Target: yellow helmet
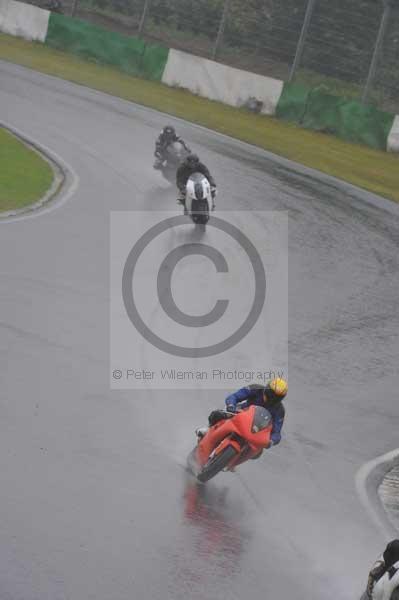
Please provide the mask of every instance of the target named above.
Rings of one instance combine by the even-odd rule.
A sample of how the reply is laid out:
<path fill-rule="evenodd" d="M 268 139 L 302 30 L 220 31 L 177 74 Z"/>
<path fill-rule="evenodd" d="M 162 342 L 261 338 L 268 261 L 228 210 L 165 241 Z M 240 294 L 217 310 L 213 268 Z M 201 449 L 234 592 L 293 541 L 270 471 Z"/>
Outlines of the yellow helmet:
<path fill-rule="evenodd" d="M 266 396 L 270 399 L 278 400 L 282 400 L 286 395 L 288 391 L 288 385 L 287 381 L 281 378 L 276 378 L 271 380 L 270 380 L 266 387 L 265 392 Z"/>

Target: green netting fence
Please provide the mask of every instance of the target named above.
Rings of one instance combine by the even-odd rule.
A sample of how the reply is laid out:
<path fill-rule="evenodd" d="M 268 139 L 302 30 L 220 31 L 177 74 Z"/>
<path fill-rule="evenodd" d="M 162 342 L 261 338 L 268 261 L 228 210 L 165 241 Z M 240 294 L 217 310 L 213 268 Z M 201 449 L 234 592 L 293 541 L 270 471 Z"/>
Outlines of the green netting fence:
<path fill-rule="evenodd" d="M 330 94 L 321 87 L 312 89 L 296 84 L 286 83 L 277 106 L 276 114 L 278 118 L 294 122 L 304 127 L 334 135 L 346 140 L 367 145 L 377 149 L 386 150 L 388 137 L 394 121 L 394 115 L 380 110 L 373 106 L 363 105 L 358 101 L 335 96 Z"/>
<path fill-rule="evenodd" d="M 85 59 L 101 64 L 114 66 L 128 74 L 154 80 L 161 80 L 168 57 L 169 49 L 153 44 L 148 44 L 136 37 L 129 37 L 107 30 L 84 21 L 55 13 L 51 13 L 45 44 L 58 49 L 70 52 Z"/>

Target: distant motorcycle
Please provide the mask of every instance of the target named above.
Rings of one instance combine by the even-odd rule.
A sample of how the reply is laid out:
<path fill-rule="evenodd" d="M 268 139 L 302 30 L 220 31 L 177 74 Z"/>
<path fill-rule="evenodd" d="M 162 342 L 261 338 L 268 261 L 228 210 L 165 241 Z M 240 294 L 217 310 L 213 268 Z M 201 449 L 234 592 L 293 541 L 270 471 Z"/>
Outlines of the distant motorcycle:
<path fill-rule="evenodd" d="M 237 413 L 232 413 L 225 411 L 219 411 L 221 420 L 211 427 L 190 454 L 188 458 L 188 466 L 199 482 L 205 482 L 214 477 L 223 470 L 228 471 L 233 469 L 240 464 L 259 455 L 262 450 L 269 447 L 271 434 L 273 426 L 272 417 L 269 411 L 259 406 L 253 405 Z"/>
<path fill-rule="evenodd" d="M 175 184 L 176 178 L 176 173 L 179 166 L 183 163 L 189 152 L 184 146 L 181 142 L 177 141 L 169 145 L 166 150 L 166 155 L 165 159 L 161 165 L 157 160 L 153 167 L 160 170 L 164 178 L 171 183 Z"/>
<path fill-rule="evenodd" d="M 212 190 L 209 180 L 201 173 L 194 173 L 189 178 L 186 185 L 186 193 L 185 204 L 187 213 L 196 225 L 205 226 L 209 219 L 214 206 L 212 195 Z"/>

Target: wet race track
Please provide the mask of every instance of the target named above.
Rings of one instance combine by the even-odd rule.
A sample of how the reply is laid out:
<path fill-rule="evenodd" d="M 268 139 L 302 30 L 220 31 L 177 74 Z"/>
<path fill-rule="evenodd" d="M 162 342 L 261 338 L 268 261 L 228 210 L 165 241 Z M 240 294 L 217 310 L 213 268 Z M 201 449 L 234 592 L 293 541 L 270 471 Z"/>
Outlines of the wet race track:
<path fill-rule="evenodd" d="M 246 465 L 235 474 L 223 474 L 207 487 L 197 488 L 184 469 L 185 459 L 194 442 L 193 428 L 203 424 L 209 411 L 223 403 L 224 391 L 110 391 L 109 377 L 109 210 L 176 210 L 175 193 L 152 168 L 153 141 L 164 123 L 173 119 L 117 99 L 1 62 L 0 118 L 61 157 L 79 178 L 77 190 L 63 205 L 34 218 L 0 224 L 1 318 L 0 555 L 1 600 L 222 600 L 229 599 L 350 600 L 360 596 L 370 564 L 386 541 L 360 504 L 354 477 L 363 463 L 396 447 L 399 423 L 398 386 L 399 211 L 395 207 L 332 181 L 315 179 L 312 174 L 258 150 L 189 124 L 175 122 L 184 137 L 211 168 L 219 184 L 218 210 L 283 210 L 289 212 L 289 395 L 282 443 L 260 460 Z"/>

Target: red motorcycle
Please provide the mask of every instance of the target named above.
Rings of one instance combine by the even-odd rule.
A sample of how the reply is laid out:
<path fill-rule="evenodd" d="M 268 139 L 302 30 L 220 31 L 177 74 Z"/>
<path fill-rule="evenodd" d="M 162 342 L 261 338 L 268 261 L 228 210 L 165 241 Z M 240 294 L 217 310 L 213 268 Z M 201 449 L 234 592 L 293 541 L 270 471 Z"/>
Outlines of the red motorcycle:
<path fill-rule="evenodd" d="M 247 460 L 257 457 L 264 449 L 269 447 L 273 424 L 270 412 L 262 407 L 253 405 L 237 413 L 232 413 L 225 411 L 219 411 L 221 420 L 211 427 L 190 454 L 188 458 L 188 466 L 200 482 L 206 482 L 223 470 L 230 471 Z"/>

